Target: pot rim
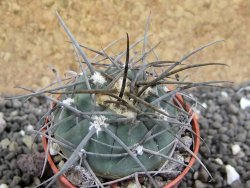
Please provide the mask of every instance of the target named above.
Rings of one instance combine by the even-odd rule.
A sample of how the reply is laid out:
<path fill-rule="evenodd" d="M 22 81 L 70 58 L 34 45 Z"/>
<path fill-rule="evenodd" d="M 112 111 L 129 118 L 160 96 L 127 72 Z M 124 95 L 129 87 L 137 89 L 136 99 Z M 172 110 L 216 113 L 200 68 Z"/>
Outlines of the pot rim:
<path fill-rule="evenodd" d="M 164 186 L 163 188 L 176 188 L 185 176 L 189 171 L 190 169 L 194 164 L 196 160 L 196 159 L 192 154 L 192 156 L 188 164 L 185 168 L 179 175 Z M 194 135 L 194 142 L 193 153 L 197 156 L 200 146 L 200 131 L 198 121 L 198 116 L 195 114 L 192 120 L 192 128 L 196 135 Z M 60 183 L 61 183 L 63 187 L 68 188 L 77 188 L 71 183 L 70 183 L 64 175 L 60 175 L 62 176 L 59 176 Z M 50 154 L 48 152 L 48 157 L 47 159 L 54 174 L 58 173 L 60 171 L 59 170 L 56 166 Z M 182 95 L 177 94 L 176 97 L 178 100 L 188 112 L 190 109 L 192 113 L 192 111 L 189 105 L 185 103 L 184 102 L 181 96 Z M 43 136 L 42 138 L 42 142 L 44 147 L 44 151 L 48 150 L 47 149 L 48 143 L 47 138 Z M 54 104 L 52 104 L 52 107 L 56 105 Z M 46 121 L 48 121 L 47 118 Z"/>

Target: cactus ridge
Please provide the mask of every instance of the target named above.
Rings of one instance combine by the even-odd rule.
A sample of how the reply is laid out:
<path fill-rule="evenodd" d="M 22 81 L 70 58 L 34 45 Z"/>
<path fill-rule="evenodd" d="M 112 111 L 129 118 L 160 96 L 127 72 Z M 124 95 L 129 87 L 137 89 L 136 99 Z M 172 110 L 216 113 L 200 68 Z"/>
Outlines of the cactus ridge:
<path fill-rule="evenodd" d="M 130 46 L 128 33 L 126 50 L 116 55 L 108 56 L 107 50 L 125 38 L 116 40 L 100 51 L 79 44 L 58 13 L 57 14 L 59 21 L 69 37 L 74 48 L 81 72 L 79 73 L 69 72 L 71 77 L 60 79 L 41 90 L 35 91 L 23 87 L 22 88 L 32 93 L 11 98 L 27 98 L 40 95 L 55 103 L 42 119 L 40 123 L 47 117 L 49 121 L 38 131 L 33 131 L 44 136 L 51 142 L 58 144 L 60 148 L 59 154 L 67 159 L 64 165 L 57 174 L 45 181 L 41 185 L 49 182 L 48 187 L 61 175 L 76 166 L 78 171 L 83 167 L 88 173 L 85 178 L 101 187 L 120 181 L 143 174 L 147 176 L 154 187 L 158 187 L 152 175 L 161 174 L 178 173 L 178 171 L 165 169 L 166 164 L 173 162 L 185 166 L 189 166 L 173 157 L 177 145 L 182 147 L 192 155 L 206 168 L 203 164 L 182 141 L 181 136 L 186 130 L 195 135 L 190 124 L 193 118 L 193 112 L 188 110 L 177 95 L 181 95 L 190 105 L 200 105 L 195 99 L 184 92 L 193 87 L 217 85 L 226 82 L 220 81 L 213 81 L 197 83 L 190 82 L 173 78 L 177 74 L 185 70 L 205 66 L 226 64 L 216 63 L 185 65 L 181 64 L 194 54 L 221 41 L 216 41 L 200 47 L 184 56 L 178 61 L 160 61 L 155 51 L 159 43 L 151 48 L 148 40 L 149 16 L 147 20 L 144 36 Z M 143 45 L 141 55 L 132 51 L 142 43 Z M 96 54 L 93 59 L 89 59 L 83 49 Z M 108 183 L 101 183 L 100 178 L 111 179 Z M 149 56 L 156 58 L 151 61 Z"/>

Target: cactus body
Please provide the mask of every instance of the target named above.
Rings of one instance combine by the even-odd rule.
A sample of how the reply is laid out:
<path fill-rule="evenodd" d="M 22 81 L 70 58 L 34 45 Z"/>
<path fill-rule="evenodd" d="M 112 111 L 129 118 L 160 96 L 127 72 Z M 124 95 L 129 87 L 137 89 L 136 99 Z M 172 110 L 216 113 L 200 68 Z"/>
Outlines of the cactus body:
<path fill-rule="evenodd" d="M 143 147 L 160 153 L 168 156 L 172 146 L 164 148 L 173 141 L 174 137 L 173 135 L 179 130 L 178 126 L 169 123 L 162 119 L 161 124 L 156 126 L 154 121 L 148 118 L 140 118 L 138 117 L 136 122 L 127 122 L 110 123 L 107 128 L 110 130 L 118 137 L 129 147 L 136 147 L 137 144 L 141 142 L 151 129 L 153 128 L 152 135 L 162 132 L 159 136 L 142 143 Z M 72 112 L 64 108 L 60 108 L 55 113 L 55 124 L 58 124 L 54 134 L 58 140 L 69 142 L 77 146 L 89 131 L 91 124 L 89 120 L 77 116 Z M 92 169 L 97 176 L 114 179 L 122 177 L 142 170 L 140 166 L 136 163 L 132 157 L 128 155 L 114 158 L 103 156 L 96 156 L 93 155 L 86 157 Z M 116 109 L 125 114 L 131 110 L 131 114 L 137 114 L 132 110 L 118 105 L 115 107 L 105 106 L 105 100 L 109 98 L 102 94 L 97 94 L 95 98 L 99 98 L 99 105 L 97 100 L 96 105 L 91 94 L 75 94 L 73 95 L 64 95 L 63 98 L 71 97 L 75 100 L 72 106 L 84 112 L 97 111 L 111 112 L 116 113 Z M 118 143 L 106 133 L 101 131 L 97 134 L 95 134 L 92 140 L 90 140 L 84 149 L 88 152 L 100 154 L 123 154 L 127 152 L 123 148 L 119 148 L 120 144 Z M 147 170 L 154 170 L 160 167 L 165 161 L 167 160 L 161 157 L 143 152 L 143 154 L 137 156 Z M 172 115 L 177 115 L 177 110 L 169 105 L 165 102 L 160 102 L 158 108 L 160 108 Z M 135 103 L 134 105 L 141 111 L 147 113 L 154 113 L 158 116 L 154 111 L 140 104 Z M 142 96 L 143 100 L 149 103 L 155 99 L 156 99 L 156 95 L 149 92 L 146 96 Z M 129 84 L 139 70 L 129 70 L 128 75 Z M 75 87 L 74 90 L 86 90 L 87 88 L 85 81 L 84 83 Z M 166 93 L 162 86 L 155 86 L 160 96 Z M 73 152 L 61 146 L 61 149 L 68 158 Z M 109 120 L 113 120 L 117 118 L 117 116 L 107 115 L 105 117 Z M 108 69 L 104 72 L 107 74 L 117 71 L 117 69 Z M 94 141 L 93 139 L 98 141 L 102 143 L 118 147 L 116 148 L 109 147 Z M 109 80 L 101 89 L 105 89 L 113 80 Z M 79 76 L 76 81 L 84 81 L 83 76 Z M 134 101 L 125 96 L 132 105 Z M 97 87 L 95 84 L 91 83 L 92 89 Z M 119 88 L 116 89 L 113 93 L 117 93 Z M 115 83 L 113 87 L 117 87 Z M 66 90 L 70 90 L 73 88 L 69 88 Z M 117 77 L 117 74 L 112 76 Z M 164 132 L 163 130 L 168 130 Z"/>

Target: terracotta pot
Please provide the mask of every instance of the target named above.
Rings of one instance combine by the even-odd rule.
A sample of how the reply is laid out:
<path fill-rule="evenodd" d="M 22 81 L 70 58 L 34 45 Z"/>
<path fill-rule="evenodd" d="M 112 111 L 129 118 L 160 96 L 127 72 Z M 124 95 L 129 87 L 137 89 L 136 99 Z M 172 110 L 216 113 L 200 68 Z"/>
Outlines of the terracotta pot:
<path fill-rule="evenodd" d="M 187 173 L 189 172 L 191 166 L 192 167 L 193 166 L 196 160 L 195 157 L 192 156 L 190 161 L 188 165 L 176 178 L 171 181 L 166 185 L 162 188 L 177 188 L 180 183 Z M 198 119 L 196 115 L 193 118 L 192 123 L 192 128 L 196 135 L 194 135 L 194 148 L 193 152 L 196 156 L 197 155 L 199 150 L 200 144 L 200 131 L 198 123 Z M 66 177 L 62 175 L 62 176 L 59 177 L 59 182 L 62 188 L 76 188 L 76 186 L 72 185 L 66 178 Z M 52 159 L 52 158 L 49 154 L 48 156 L 48 161 L 54 174 L 58 173 L 59 171 Z M 183 106 L 187 111 L 191 108 L 190 107 L 184 103 L 182 97 L 179 95 L 176 96 L 178 100 Z M 48 142 L 46 137 L 43 137 L 42 139 L 44 147 L 45 152 L 47 149 Z M 115 185 L 111 187 L 116 187 Z"/>

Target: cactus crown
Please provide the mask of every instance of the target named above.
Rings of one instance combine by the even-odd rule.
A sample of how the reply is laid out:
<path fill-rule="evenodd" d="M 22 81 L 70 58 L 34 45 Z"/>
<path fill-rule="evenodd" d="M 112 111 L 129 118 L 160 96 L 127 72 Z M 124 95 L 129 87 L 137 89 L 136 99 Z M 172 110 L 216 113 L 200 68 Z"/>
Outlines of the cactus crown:
<path fill-rule="evenodd" d="M 49 182 L 48 186 L 52 184 L 58 176 L 67 173 L 72 168 L 83 175 L 85 181 L 79 182 L 80 186 L 92 186 L 96 185 L 101 187 L 127 178 L 136 177 L 140 174 L 146 175 L 153 186 L 158 187 L 152 175 L 158 173 L 162 174 L 172 172 L 164 167 L 171 162 L 186 166 L 184 162 L 173 157 L 177 145 L 181 146 L 193 155 L 192 151 L 186 145 L 181 137 L 188 131 L 191 135 L 195 135 L 190 124 L 194 114 L 186 108 L 182 100 L 178 95 L 181 95 L 192 104 L 197 104 L 197 101 L 183 91 L 193 87 L 214 84 L 219 82 L 192 83 L 178 80 L 174 80 L 173 76 L 179 72 L 192 68 L 211 65 L 223 65 L 215 63 L 188 65 L 182 66 L 182 62 L 197 52 L 220 41 L 212 42 L 197 49 L 183 57 L 178 61 L 159 61 L 153 47 L 147 51 L 148 46 L 147 37 L 148 19 L 144 37 L 130 46 L 128 33 L 126 50 L 114 56 L 109 56 L 104 50 L 98 51 L 79 44 L 66 26 L 61 17 L 57 14 L 60 23 L 71 40 L 77 56 L 79 58 L 80 74 L 74 73 L 69 77 L 52 84 L 47 88 L 37 92 L 30 90 L 32 94 L 24 95 L 18 97 L 28 97 L 41 95 L 52 101 L 54 105 L 45 116 L 50 120 L 41 130 L 36 132 L 48 138 L 50 145 L 59 144 L 61 155 L 67 160 L 58 173 L 43 183 Z M 131 52 L 139 43 L 143 43 L 143 48 L 141 56 L 133 57 Z M 91 60 L 87 57 L 83 49 L 88 50 L 97 54 L 95 58 Z M 156 61 L 148 62 L 147 57 L 151 52 L 155 55 Z M 95 60 L 100 56 L 111 63 L 106 64 Z M 111 182 L 103 183 L 100 178 L 111 179 Z M 53 98 L 46 93 L 58 96 Z M 106 49 L 116 43 L 112 42 Z M 125 55 L 125 62 L 121 61 Z"/>

